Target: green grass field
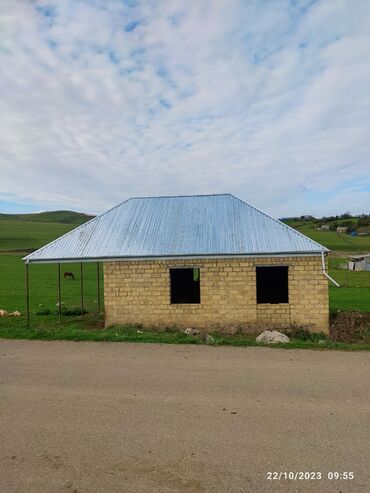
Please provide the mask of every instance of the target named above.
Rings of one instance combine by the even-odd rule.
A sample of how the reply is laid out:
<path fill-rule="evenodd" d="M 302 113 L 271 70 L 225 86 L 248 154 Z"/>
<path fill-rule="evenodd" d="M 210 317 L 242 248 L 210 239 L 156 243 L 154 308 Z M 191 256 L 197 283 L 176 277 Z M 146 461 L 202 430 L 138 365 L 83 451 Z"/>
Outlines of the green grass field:
<path fill-rule="evenodd" d="M 38 248 L 67 232 L 92 217 L 68 211 L 57 211 L 37 214 L 19 215 L 12 219 L 7 215 L 0 215 L 0 308 L 10 312 L 17 310 L 25 313 L 25 267 L 21 257 L 26 255 L 25 251 Z M 57 300 L 57 266 L 53 264 L 30 264 L 29 268 L 30 284 L 30 307 L 34 317 L 37 311 L 48 309 L 55 312 Z M 80 305 L 80 264 L 75 263 L 71 264 L 61 264 L 62 282 L 62 300 L 67 308 L 71 309 Z M 97 270 L 96 263 L 87 263 L 83 265 L 84 288 L 84 305 L 88 311 L 97 311 Z M 73 271 L 76 280 L 63 280 L 64 271 Z M 101 288 L 101 296 L 103 292 L 103 276 L 102 266 L 100 266 Z"/>
<path fill-rule="evenodd" d="M 329 257 L 329 273 L 341 286 L 338 288 L 332 285 L 329 287 L 330 306 L 330 311 L 345 310 L 358 310 L 366 312 L 370 312 L 370 272 L 354 272 L 344 269 L 347 263 L 346 258 Z"/>
<path fill-rule="evenodd" d="M 21 256 L 13 254 L 0 254 L 0 308 L 10 311 L 25 311 L 25 267 Z M 57 264 L 30 264 L 29 269 L 30 291 L 30 308 L 32 314 L 44 309 L 55 310 L 58 299 L 57 292 Z M 74 263 L 72 264 L 61 264 L 61 271 L 62 277 L 61 281 L 62 301 L 66 304 L 63 306 L 70 309 L 80 306 L 80 264 Z M 88 311 L 97 311 L 97 270 L 96 263 L 84 263 L 83 268 L 84 292 L 84 305 Z M 64 280 L 63 275 L 65 271 L 74 273 L 76 280 Z M 101 297 L 103 301 L 103 270 L 100 264 Z"/>
<path fill-rule="evenodd" d="M 71 230 L 71 225 L 60 223 L 51 223 L 43 222 L 37 223 L 29 221 L 16 221 L 7 219 L 7 220 L 0 220 L 0 252 L 6 250 L 36 249 Z"/>

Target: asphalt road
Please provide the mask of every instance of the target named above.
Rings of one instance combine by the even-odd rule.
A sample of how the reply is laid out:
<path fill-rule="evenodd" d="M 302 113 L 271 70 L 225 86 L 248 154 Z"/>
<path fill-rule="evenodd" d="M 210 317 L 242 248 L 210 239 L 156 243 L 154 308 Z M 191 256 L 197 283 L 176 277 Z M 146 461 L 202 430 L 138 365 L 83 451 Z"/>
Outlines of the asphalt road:
<path fill-rule="evenodd" d="M 370 355 L 366 352 L 355 353 L 272 349 L 113 343 L 19 341 L 0 340 L 0 491 L 5 493 L 102 492 L 321 492 L 370 492 Z M 299 480 L 267 480 L 268 472 L 320 472 L 323 479 Z M 328 480 L 327 472 L 353 472 L 354 480 Z"/>

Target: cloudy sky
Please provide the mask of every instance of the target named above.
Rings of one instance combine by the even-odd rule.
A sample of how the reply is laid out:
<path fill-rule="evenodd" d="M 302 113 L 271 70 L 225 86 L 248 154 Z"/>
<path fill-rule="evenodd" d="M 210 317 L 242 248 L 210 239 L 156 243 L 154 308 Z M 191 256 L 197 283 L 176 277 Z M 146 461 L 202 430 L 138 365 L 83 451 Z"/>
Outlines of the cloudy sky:
<path fill-rule="evenodd" d="M 370 2 L 366 0 L 141 0 L 0 0 L 0 211 L 23 212 L 63 208 L 98 213 L 132 196 L 220 193 L 232 193 L 277 217 L 307 213 L 318 215 L 342 212 L 370 212 Z"/>

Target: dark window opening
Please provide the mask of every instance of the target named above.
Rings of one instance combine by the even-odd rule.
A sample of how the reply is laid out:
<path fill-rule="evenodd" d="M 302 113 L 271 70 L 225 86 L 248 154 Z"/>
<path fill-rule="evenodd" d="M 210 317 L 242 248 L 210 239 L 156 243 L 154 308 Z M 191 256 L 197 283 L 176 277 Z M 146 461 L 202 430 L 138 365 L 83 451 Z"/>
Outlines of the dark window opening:
<path fill-rule="evenodd" d="M 199 268 L 175 268 L 170 270 L 171 292 L 171 304 L 189 303 L 200 303 L 200 275 Z"/>
<path fill-rule="evenodd" d="M 258 303 L 269 303 L 273 304 L 284 303 L 289 303 L 288 294 L 288 266 L 274 266 L 272 267 L 256 267 L 257 302 Z"/>

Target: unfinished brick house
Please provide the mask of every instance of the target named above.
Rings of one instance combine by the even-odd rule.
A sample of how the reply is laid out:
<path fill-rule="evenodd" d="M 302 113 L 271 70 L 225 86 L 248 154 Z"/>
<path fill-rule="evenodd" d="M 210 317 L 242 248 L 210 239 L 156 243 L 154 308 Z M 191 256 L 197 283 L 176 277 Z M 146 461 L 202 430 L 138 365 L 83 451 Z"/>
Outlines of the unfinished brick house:
<path fill-rule="evenodd" d="M 208 330 L 218 327 L 248 327 L 255 331 L 267 327 L 293 324 L 304 325 L 314 331 L 328 331 L 328 276 L 325 269 L 327 249 L 286 225 L 229 194 L 215 195 L 132 198 L 77 228 L 25 258 L 25 262 L 83 262 L 96 261 L 104 263 L 104 298 L 106 326 L 117 324 L 138 323 L 148 326 L 167 326 L 194 327 Z"/>

